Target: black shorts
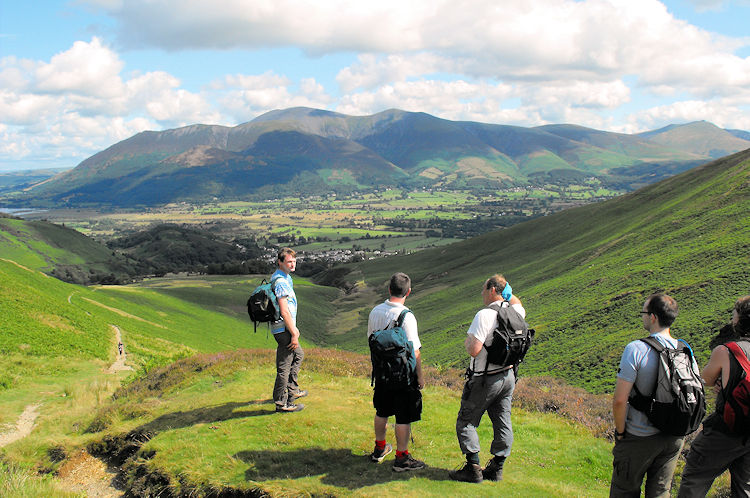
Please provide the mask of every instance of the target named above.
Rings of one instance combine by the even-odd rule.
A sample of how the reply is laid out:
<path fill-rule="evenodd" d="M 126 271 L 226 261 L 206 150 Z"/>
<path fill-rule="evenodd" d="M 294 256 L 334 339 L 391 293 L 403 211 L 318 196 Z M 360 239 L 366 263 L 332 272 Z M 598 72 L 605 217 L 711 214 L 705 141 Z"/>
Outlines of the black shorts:
<path fill-rule="evenodd" d="M 378 389 L 376 385 L 373 397 L 373 404 L 376 410 L 376 416 L 384 418 L 395 415 L 396 424 L 409 424 L 420 420 L 422 409 L 422 396 L 421 391 L 417 389 L 401 390 L 390 390 Z"/>

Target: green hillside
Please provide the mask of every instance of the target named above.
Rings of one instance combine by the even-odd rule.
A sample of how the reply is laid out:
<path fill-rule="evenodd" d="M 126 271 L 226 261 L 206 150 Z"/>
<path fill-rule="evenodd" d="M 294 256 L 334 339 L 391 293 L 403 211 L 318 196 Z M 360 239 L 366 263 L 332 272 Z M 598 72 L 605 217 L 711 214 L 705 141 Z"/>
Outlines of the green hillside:
<path fill-rule="evenodd" d="M 708 358 L 708 341 L 730 319 L 729 312 L 736 297 L 749 293 L 747 274 L 750 251 L 750 150 L 696 168 L 635 192 L 607 202 L 569 210 L 441 248 L 426 250 L 415 254 L 359 263 L 321 275 L 320 282 L 357 282 L 359 291 L 340 301 L 340 329 L 324 343 L 363 352 L 361 336 L 370 307 L 385 296 L 385 282 L 394 271 L 406 271 L 413 279 L 413 294 L 407 301 L 418 319 L 426 362 L 447 365 L 465 365 L 464 336 L 476 310 L 481 306 L 480 289 L 484 279 L 495 272 L 504 273 L 527 308 L 527 320 L 537 329 L 537 341 L 522 369 L 527 374 L 550 374 L 596 392 L 611 390 L 619 356 L 625 343 L 643 336 L 638 310 L 646 296 L 655 291 L 666 291 L 676 298 L 682 310 L 673 328 L 674 335 L 689 340 L 703 365 Z"/>
<path fill-rule="evenodd" d="M 479 487 L 447 480 L 447 472 L 461 461 L 453 429 L 460 396 L 457 390 L 439 385 L 431 372 L 432 386 L 426 390 L 423 422 L 416 425 L 412 449 L 430 468 L 407 476 L 395 475 L 388 464 L 373 465 L 366 458 L 372 444 L 371 392 L 367 356 L 313 348 L 306 341 L 307 355 L 300 381 L 311 393 L 301 417 L 275 416 L 269 392 L 274 376 L 273 341 L 262 328 L 254 335 L 241 304 L 249 288 L 258 283 L 255 277 L 222 277 L 152 280 L 129 286 L 84 287 L 65 283 L 9 259 L 0 259 L 0 433 L 13 426 L 20 414 L 35 405 L 38 414 L 31 434 L 0 448 L 0 496 L 77 496 L 63 479 L 89 451 L 120 467 L 122 484 L 135 495 L 245 496 L 272 495 L 457 495 L 495 496 L 500 489 L 509 496 L 606 496 L 610 468 L 610 442 L 595 438 L 587 429 L 557 415 L 515 410 L 516 445 L 503 483 L 487 483 Z M 300 329 L 324 333 L 339 290 L 319 287 L 297 277 L 295 286 L 301 299 Z M 131 372 L 107 373 L 116 355 L 116 328 L 121 334 Z M 480 432 L 484 441 L 490 438 L 491 426 L 485 423 Z M 455 387 L 459 377 L 449 379 Z"/>
<path fill-rule="evenodd" d="M 3 258 L 10 259 L 30 268 L 44 272 L 69 282 L 85 284 L 96 282 L 126 280 L 138 274 L 150 273 L 151 267 L 121 254 L 116 254 L 110 249 L 75 230 L 43 221 L 29 221 L 0 215 L 0 254 Z"/>

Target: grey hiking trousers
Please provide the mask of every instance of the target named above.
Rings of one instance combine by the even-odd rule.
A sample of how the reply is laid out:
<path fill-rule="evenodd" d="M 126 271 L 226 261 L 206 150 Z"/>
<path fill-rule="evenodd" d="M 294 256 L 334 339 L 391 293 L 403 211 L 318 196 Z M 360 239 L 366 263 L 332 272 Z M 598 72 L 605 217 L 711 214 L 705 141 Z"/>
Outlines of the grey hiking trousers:
<path fill-rule="evenodd" d="M 277 342 L 276 361 L 277 373 L 273 393 L 273 398 L 276 405 L 284 406 L 293 402 L 294 396 L 299 390 L 298 379 L 298 375 L 304 356 L 304 352 L 300 346 L 291 351 L 287 347 L 291 341 L 291 334 L 287 329 L 273 336 Z"/>
<path fill-rule="evenodd" d="M 705 497 L 716 478 L 728 469 L 731 477 L 731 497 L 750 497 L 750 440 L 745 441 L 743 436 L 727 434 L 706 425 L 693 442 L 686 460 L 686 465 L 683 471 L 678 497 L 682 498 Z"/>
<path fill-rule="evenodd" d="M 493 426 L 494 435 L 490 450 L 494 456 L 506 457 L 510 455 L 513 438 L 511 419 L 511 403 L 515 385 L 515 377 L 512 369 L 487 376 L 485 380 L 483 375 L 475 375 L 465 383 L 456 424 L 456 429 L 458 440 L 462 453 L 480 453 L 480 444 L 477 432 L 482 416 L 486 411 L 489 416 Z"/>

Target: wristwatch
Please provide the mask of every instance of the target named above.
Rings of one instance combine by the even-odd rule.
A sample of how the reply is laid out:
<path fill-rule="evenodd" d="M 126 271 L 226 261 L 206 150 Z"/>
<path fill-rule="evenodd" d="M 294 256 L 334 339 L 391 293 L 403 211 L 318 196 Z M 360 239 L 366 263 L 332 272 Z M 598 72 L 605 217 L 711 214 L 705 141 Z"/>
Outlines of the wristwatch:
<path fill-rule="evenodd" d="M 621 432 L 617 432 L 616 428 L 615 431 L 615 439 L 618 440 L 624 438 L 625 434 L 625 431 Z"/>

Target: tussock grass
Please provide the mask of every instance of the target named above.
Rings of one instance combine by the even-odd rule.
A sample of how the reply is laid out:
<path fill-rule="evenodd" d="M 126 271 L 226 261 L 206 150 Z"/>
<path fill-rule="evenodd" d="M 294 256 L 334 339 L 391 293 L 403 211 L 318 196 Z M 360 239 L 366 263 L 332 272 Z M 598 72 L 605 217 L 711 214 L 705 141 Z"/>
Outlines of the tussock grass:
<path fill-rule="evenodd" d="M 12 463 L 5 462 L 0 457 L 0 496 L 7 498 L 26 498 L 34 496 L 39 497 L 43 496 L 63 498 L 80 496 L 79 494 L 68 492 L 60 487 L 60 485 L 49 475 L 40 475 L 29 470 Z"/>

